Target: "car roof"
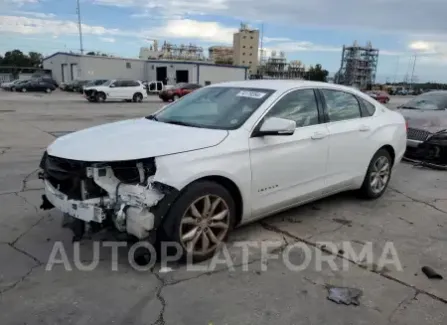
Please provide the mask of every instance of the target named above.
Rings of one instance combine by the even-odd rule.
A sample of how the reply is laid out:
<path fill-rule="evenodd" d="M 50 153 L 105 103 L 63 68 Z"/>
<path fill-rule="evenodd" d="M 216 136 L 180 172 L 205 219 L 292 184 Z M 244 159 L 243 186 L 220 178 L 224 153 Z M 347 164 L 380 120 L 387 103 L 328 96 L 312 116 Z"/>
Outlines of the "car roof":
<path fill-rule="evenodd" d="M 261 80 L 247 80 L 243 81 L 227 82 L 210 85 L 209 87 L 244 87 L 249 88 L 270 89 L 278 91 L 286 91 L 290 89 L 296 88 L 319 87 L 323 87 L 332 89 L 345 90 L 357 93 L 359 92 L 357 89 L 350 87 L 334 84 L 322 82 L 309 81 L 305 80 Z"/>

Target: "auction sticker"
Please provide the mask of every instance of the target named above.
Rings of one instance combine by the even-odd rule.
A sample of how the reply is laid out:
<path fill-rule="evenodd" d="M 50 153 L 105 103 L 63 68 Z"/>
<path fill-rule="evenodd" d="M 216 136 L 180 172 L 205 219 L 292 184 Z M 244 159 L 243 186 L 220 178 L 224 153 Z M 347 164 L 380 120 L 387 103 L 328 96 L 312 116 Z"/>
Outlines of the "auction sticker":
<path fill-rule="evenodd" d="M 241 91 L 235 96 L 240 97 L 244 97 L 249 98 L 260 99 L 262 98 L 267 94 L 263 92 L 252 91 Z"/>

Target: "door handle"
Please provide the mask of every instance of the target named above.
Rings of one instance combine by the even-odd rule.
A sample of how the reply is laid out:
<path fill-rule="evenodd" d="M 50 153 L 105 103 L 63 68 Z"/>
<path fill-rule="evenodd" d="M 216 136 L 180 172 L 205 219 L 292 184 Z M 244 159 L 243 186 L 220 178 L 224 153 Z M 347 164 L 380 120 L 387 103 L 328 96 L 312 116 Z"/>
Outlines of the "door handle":
<path fill-rule="evenodd" d="M 370 129 L 370 127 L 366 125 L 362 125 L 359 127 L 359 131 L 363 132 L 371 130 Z"/>
<path fill-rule="evenodd" d="M 313 140 L 322 139 L 326 137 L 327 135 L 327 133 L 319 132 L 315 132 L 311 137 Z"/>

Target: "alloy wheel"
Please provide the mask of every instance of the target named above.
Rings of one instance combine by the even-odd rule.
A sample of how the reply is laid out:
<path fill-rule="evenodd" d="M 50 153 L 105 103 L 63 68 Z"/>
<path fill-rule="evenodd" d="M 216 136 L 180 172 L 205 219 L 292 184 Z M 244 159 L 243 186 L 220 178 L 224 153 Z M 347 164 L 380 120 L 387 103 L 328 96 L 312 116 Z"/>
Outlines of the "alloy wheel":
<path fill-rule="evenodd" d="M 181 243 L 189 254 L 196 255 L 205 255 L 215 250 L 224 240 L 230 228 L 230 210 L 227 203 L 221 197 L 214 195 L 205 195 L 194 201 L 186 210 L 182 218 L 180 229 L 180 235 Z"/>
<path fill-rule="evenodd" d="M 387 185 L 390 175 L 391 167 L 390 162 L 387 157 L 383 156 L 379 156 L 374 163 L 370 175 L 370 186 L 372 191 L 377 194 L 383 191 Z"/>

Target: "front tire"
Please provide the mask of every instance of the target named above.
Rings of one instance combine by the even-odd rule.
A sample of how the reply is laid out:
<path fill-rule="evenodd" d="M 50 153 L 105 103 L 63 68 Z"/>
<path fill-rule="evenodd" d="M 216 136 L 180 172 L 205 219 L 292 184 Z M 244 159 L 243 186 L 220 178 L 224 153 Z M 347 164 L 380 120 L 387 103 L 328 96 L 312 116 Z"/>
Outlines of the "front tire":
<path fill-rule="evenodd" d="M 391 177 L 392 163 L 392 159 L 389 152 L 385 149 L 380 149 L 374 156 L 371 161 L 368 168 L 364 181 L 360 190 L 360 194 L 365 198 L 370 199 L 376 199 L 382 196 L 385 191 L 387 187 Z"/>
<path fill-rule="evenodd" d="M 134 101 L 132 102 L 141 103 L 143 99 L 143 95 L 140 93 L 136 93 L 136 95 L 135 93 L 132 100 Z"/>
<path fill-rule="evenodd" d="M 199 262 L 211 258 L 226 240 L 234 226 L 236 209 L 234 200 L 226 188 L 214 182 L 206 181 L 198 181 L 188 186 L 176 201 L 168 213 L 161 228 L 164 233 L 164 239 L 178 243 L 182 250 L 182 261 L 189 260 L 195 262 Z"/>
<path fill-rule="evenodd" d="M 176 95 L 175 94 L 172 98 L 173 101 L 177 101 L 180 97 L 181 96 Z"/>
<path fill-rule="evenodd" d="M 96 95 L 96 102 L 102 103 L 105 102 L 106 99 L 106 95 L 102 92 L 98 92 Z"/>
<path fill-rule="evenodd" d="M 21 90 L 23 93 L 27 92 L 27 89 L 26 88 L 22 88 Z"/>
<path fill-rule="evenodd" d="M 53 91 L 49 88 L 46 88 L 45 92 L 46 90 L 46 93 L 50 93 Z"/>

